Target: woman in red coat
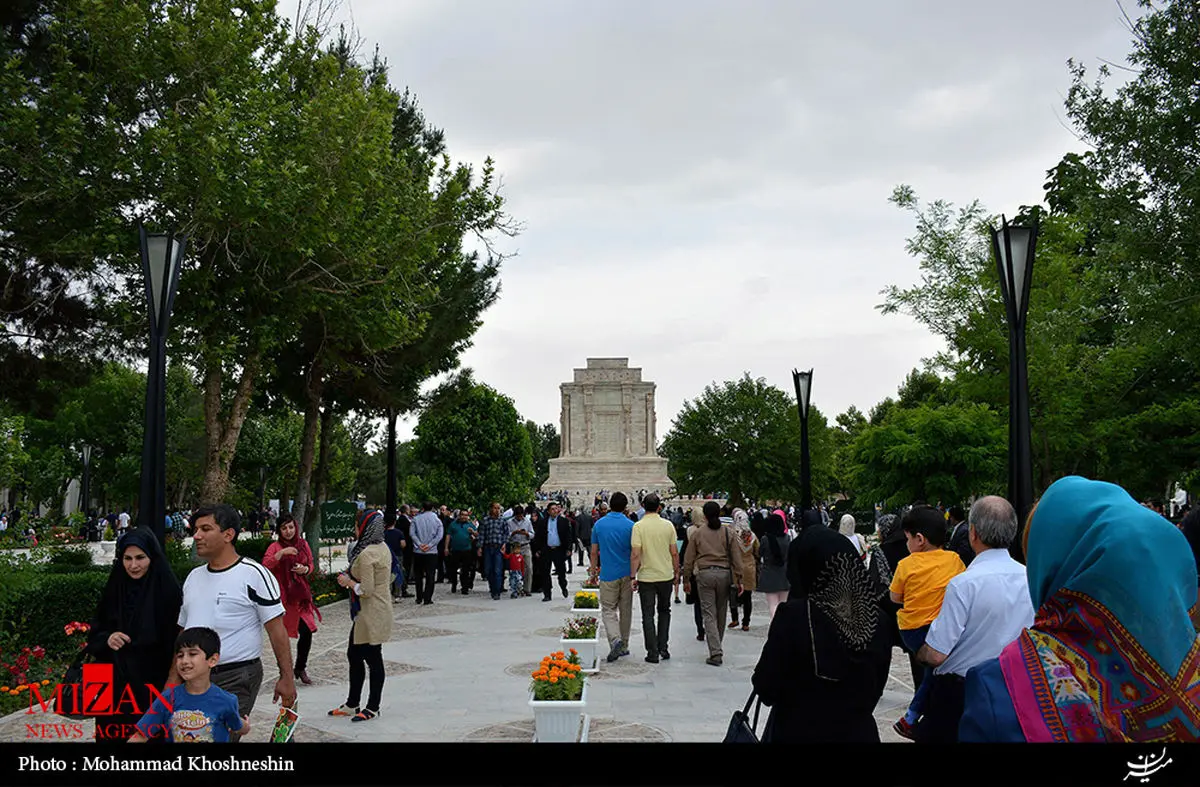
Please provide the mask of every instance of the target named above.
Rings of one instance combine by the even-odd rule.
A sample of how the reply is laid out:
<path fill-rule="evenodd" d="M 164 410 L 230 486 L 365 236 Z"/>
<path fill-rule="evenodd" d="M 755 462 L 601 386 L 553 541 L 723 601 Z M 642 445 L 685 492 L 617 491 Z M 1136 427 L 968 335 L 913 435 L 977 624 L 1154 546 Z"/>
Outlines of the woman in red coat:
<path fill-rule="evenodd" d="M 277 541 L 269 546 L 263 558 L 263 565 L 272 571 L 278 582 L 285 610 L 284 624 L 289 637 L 298 639 L 294 671 L 297 678 L 306 685 L 313 685 L 306 672 L 307 660 L 311 647 L 312 635 L 317 629 L 317 621 L 322 618 L 314 602 L 308 577 L 316 568 L 311 550 L 307 542 L 301 537 L 293 515 L 288 513 L 280 516 L 276 527 Z"/>

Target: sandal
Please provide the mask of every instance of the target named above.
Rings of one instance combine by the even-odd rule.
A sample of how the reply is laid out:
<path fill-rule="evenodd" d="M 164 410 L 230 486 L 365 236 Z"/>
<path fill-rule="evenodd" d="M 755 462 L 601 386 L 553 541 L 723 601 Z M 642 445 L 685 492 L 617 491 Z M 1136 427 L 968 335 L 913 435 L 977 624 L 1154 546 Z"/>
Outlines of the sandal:
<path fill-rule="evenodd" d="M 335 717 L 351 717 L 356 716 L 359 712 L 359 708 L 347 705 L 344 705 L 329 711 L 327 715 Z"/>
<path fill-rule="evenodd" d="M 379 712 L 368 709 L 364 709 L 357 714 L 350 720 L 353 722 L 359 722 L 371 720 L 375 718 L 379 715 Z"/>

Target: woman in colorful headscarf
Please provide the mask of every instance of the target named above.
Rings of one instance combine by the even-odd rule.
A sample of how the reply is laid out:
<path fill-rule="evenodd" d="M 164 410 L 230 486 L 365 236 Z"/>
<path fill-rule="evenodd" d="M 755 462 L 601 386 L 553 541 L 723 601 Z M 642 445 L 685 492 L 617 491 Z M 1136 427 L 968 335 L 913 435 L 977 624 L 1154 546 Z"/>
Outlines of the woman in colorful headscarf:
<path fill-rule="evenodd" d="M 285 611 L 283 621 L 289 637 L 298 640 L 294 665 L 294 674 L 304 685 L 313 685 L 306 671 L 307 660 L 311 649 L 312 637 L 321 614 L 314 602 L 308 578 L 316 567 L 310 546 L 300 534 L 294 515 L 285 512 L 279 518 L 275 528 L 278 539 L 269 546 L 261 564 L 273 573 L 279 585 Z"/>
<path fill-rule="evenodd" d="M 1071 475 L 1052 484 L 1035 507 L 1024 534 L 1029 589 L 1036 615 L 1033 628 L 1027 629 L 996 658 L 969 671 L 959 740 L 966 742 L 1174 742 L 1200 739 L 1200 644 L 1189 613 L 1196 603 L 1197 567 L 1184 535 L 1160 515 L 1138 504 L 1122 487 Z"/>
<path fill-rule="evenodd" d="M 369 721 L 379 715 L 385 674 L 382 656 L 382 644 L 390 639 L 393 624 L 390 590 L 391 580 L 391 551 L 385 542 L 383 516 L 378 510 L 367 509 L 360 517 L 357 540 L 349 556 L 349 570 L 338 576 L 340 586 L 351 590 L 350 606 L 352 623 L 347 654 L 350 668 L 350 687 L 347 700 L 343 705 L 329 712 L 330 716 L 349 716 L 355 722 Z M 367 668 L 370 672 L 370 690 L 366 707 L 359 706 Z"/>
<path fill-rule="evenodd" d="M 760 542 L 752 531 L 749 517 L 745 510 L 737 508 L 732 511 L 733 526 L 735 531 L 735 541 L 742 564 L 743 578 L 743 592 L 730 602 L 731 628 L 736 628 L 739 624 L 739 605 L 742 609 L 741 626 L 743 631 L 749 631 L 753 602 L 753 593 L 757 584 L 756 572 L 760 551 Z"/>
<path fill-rule="evenodd" d="M 793 590 L 794 596 L 778 608 L 751 681 L 762 702 L 772 708 L 762 740 L 771 743 L 878 743 L 880 739 L 873 713 L 887 682 L 892 650 L 871 579 L 850 542 L 829 528 L 806 528 L 791 546 L 796 555 L 803 584 Z"/>

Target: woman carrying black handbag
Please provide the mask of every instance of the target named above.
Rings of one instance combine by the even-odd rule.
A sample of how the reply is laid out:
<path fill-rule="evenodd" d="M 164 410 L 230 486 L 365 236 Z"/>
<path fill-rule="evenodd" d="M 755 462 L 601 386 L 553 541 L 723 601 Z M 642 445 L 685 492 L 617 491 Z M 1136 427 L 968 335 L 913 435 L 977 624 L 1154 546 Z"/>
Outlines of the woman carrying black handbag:
<path fill-rule="evenodd" d="M 792 599 L 778 607 L 751 681 L 762 703 L 772 708 L 762 740 L 774 743 L 880 742 L 873 712 L 886 684 L 891 658 L 890 640 L 877 601 L 875 586 L 852 543 L 839 533 L 824 527 L 808 527 L 789 548 L 796 551 L 797 584 L 792 584 Z"/>
<path fill-rule="evenodd" d="M 114 664 L 113 697 L 114 710 L 125 712 L 96 716 L 96 740 L 124 744 L 136 731 L 135 725 L 149 708 L 152 697 L 150 685 L 161 690 L 167 678 L 174 655 L 174 644 L 178 630 L 178 618 L 182 602 L 182 590 L 154 533 L 147 528 L 139 528 L 122 536 L 117 545 L 114 563 L 92 623 L 85 651 L 96 662 Z"/>

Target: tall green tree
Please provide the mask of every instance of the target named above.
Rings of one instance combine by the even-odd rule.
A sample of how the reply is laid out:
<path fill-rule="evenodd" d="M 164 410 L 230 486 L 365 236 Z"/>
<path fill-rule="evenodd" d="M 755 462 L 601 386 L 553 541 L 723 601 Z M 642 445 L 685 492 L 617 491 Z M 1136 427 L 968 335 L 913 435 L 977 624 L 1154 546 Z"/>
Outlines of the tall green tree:
<path fill-rule="evenodd" d="M 475 382 L 469 369 L 455 375 L 431 394 L 416 426 L 413 456 L 422 467 L 422 477 L 413 490 L 420 497 L 454 506 L 468 506 L 482 511 L 489 502 L 529 499 L 535 479 L 529 435 L 512 401 L 488 386 Z"/>
<path fill-rule="evenodd" d="M 662 449 L 669 462 L 669 470 L 679 492 L 727 491 L 734 504 L 742 504 L 747 497 L 762 500 L 791 500 L 800 498 L 800 421 L 794 397 L 775 387 L 746 374 L 738 380 L 710 384 L 695 400 L 686 401 L 663 441 Z M 833 446 L 824 415 L 815 407 L 810 407 L 809 430 L 813 496 L 818 500 L 833 492 Z"/>

